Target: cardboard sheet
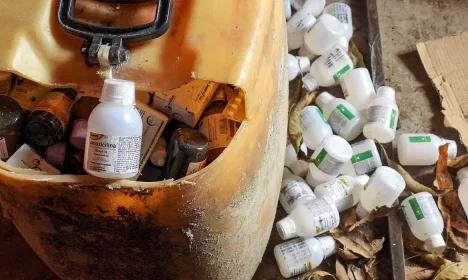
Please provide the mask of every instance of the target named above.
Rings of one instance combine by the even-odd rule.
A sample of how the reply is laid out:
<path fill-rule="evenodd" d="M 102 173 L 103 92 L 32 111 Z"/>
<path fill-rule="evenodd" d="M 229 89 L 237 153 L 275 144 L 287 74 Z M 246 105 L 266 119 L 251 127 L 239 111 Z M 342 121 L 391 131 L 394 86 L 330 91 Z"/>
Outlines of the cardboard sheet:
<path fill-rule="evenodd" d="M 446 126 L 452 127 L 458 130 L 462 141 L 468 148 L 468 32 L 464 32 L 462 35 L 445 37 L 440 39 L 417 44 L 417 48 L 425 69 L 439 93 L 441 99 Z"/>

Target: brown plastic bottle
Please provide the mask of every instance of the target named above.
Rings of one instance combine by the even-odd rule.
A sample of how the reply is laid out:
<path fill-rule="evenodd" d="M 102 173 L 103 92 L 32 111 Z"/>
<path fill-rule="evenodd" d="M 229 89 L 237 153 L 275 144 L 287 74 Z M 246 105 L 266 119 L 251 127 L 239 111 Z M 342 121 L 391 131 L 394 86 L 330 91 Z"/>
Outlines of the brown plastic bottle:
<path fill-rule="evenodd" d="M 20 105 L 13 99 L 7 96 L 2 95 L 0 98 L 0 159 L 6 159 L 10 157 L 22 143 L 22 126 L 24 119 L 24 114 L 22 109 Z"/>

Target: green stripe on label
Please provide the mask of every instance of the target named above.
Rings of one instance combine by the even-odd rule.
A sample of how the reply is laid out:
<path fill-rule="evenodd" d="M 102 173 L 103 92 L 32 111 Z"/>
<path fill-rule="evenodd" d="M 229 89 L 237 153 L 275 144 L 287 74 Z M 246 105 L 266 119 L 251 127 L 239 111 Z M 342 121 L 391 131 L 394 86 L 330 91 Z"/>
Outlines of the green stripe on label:
<path fill-rule="evenodd" d="M 328 154 L 326 150 L 324 149 L 322 149 L 316 158 L 314 164 L 318 167 L 319 167 L 323 160 L 327 155 Z"/>
<path fill-rule="evenodd" d="M 396 111 L 397 110 L 393 109 L 392 110 L 390 118 L 390 122 L 389 127 L 393 129 L 395 125 Z"/>
<path fill-rule="evenodd" d="M 410 142 L 431 142 L 431 140 L 430 136 L 410 136 L 409 138 Z"/>
<path fill-rule="evenodd" d="M 369 159 L 373 157 L 372 151 L 370 150 L 354 155 L 353 156 L 351 159 L 351 160 L 353 164 Z"/>
<path fill-rule="evenodd" d="M 341 114 L 343 114 L 348 120 L 352 120 L 355 116 L 354 114 L 347 109 L 344 105 L 340 104 L 335 108 L 339 110 Z"/>
<path fill-rule="evenodd" d="M 316 109 L 319 115 L 325 124 L 329 124 L 328 123 L 324 116 L 318 107 Z"/>
<path fill-rule="evenodd" d="M 333 77 L 335 81 L 339 79 L 342 75 L 351 69 L 350 65 L 348 64 L 340 70 L 335 74 L 334 73 Z"/>
<path fill-rule="evenodd" d="M 419 204 L 416 198 L 413 198 L 409 200 L 410 205 L 414 213 L 417 220 L 420 220 L 424 218 L 424 214 L 421 209 Z"/>

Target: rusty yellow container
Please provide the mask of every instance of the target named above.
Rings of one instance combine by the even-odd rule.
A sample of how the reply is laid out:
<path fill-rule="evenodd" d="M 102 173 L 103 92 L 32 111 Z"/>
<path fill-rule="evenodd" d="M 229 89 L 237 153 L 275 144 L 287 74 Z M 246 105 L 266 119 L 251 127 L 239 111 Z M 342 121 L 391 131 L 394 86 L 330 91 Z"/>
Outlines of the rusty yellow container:
<path fill-rule="evenodd" d="M 287 117 L 287 88 L 285 31 L 282 1 L 258 0 L 188 0 L 175 1 L 170 29 L 164 36 L 152 41 L 130 45 L 131 60 L 116 73 L 114 77 L 133 80 L 141 90 L 159 91 L 179 87 L 194 78 L 235 85 L 246 94 L 246 119 L 228 148 L 212 164 L 198 172 L 181 180 L 144 183 L 124 180 L 110 181 L 90 176 L 44 175 L 30 170 L 16 169 L 0 161 L 0 204 L 5 216 L 10 219 L 40 258 L 62 279 L 250 279 L 261 261 L 272 227 L 276 210 L 283 164 Z M 3 0 L 0 12 L 0 32 L 3 42 L 0 46 L 0 70 L 12 72 L 47 86 L 93 86 L 102 84 L 102 80 L 96 73 L 97 68 L 87 68 L 79 51 L 82 40 L 67 33 L 58 25 L 56 18 L 57 1 L 45 0 Z"/>

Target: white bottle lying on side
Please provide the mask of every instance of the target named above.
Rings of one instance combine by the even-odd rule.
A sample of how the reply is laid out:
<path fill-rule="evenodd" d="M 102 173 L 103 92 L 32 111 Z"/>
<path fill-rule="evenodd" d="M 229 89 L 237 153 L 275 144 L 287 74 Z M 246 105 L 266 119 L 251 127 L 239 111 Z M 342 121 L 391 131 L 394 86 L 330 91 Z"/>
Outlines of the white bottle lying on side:
<path fill-rule="evenodd" d="M 455 141 L 441 138 L 433 134 L 411 133 L 407 133 L 400 135 L 397 146 L 398 157 L 400 164 L 407 166 L 427 166 L 436 164 L 439 157 L 439 147 L 445 144 L 449 143 L 448 154 L 448 158 L 455 158 L 457 154 L 457 145 Z"/>
<path fill-rule="evenodd" d="M 307 183 L 300 177 L 294 174 L 286 168 L 284 167 L 283 176 L 279 198 L 280 203 L 286 212 L 286 213 L 290 214 L 293 209 L 300 203 L 303 203 L 307 201 L 316 199 L 315 195 Z"/>
<path fill-rule="evenodd" d="M 463 208 L 466 215 L 468 216 L 468 167 L 467 167 L 460 169 L 457 173 L 457 174 L 460 184 L 458 190 L 458 196 Z"/>
<path fill-rule="evenodd" d="M 353 155 L 350 161 L 345 164 L 342 169 L 341 172 L 342 175 L 356 176 L 366 174 L 375 171 L 378 167 L 382 166 L 382 161 L 376 145 L 374 141 L 369 139 L 368 139 L 352 144 L 351 146 L 353 150 Z"/>
<path fill-rule="evenodd" d="M 312 150 L 316 150 L 320 145 L 325 138 L 333 134 L 332 130 L 330 126 L 322 113 L 318 107 L 314 106 L 307 106 L 301 111 L 300 116 L 300 130 L 303 135 L 303 140 L 307 147 Z"/>

